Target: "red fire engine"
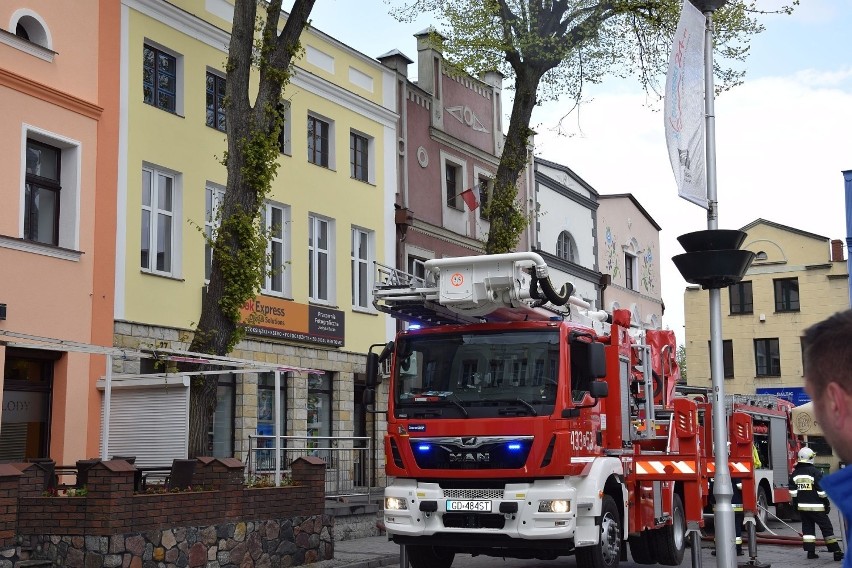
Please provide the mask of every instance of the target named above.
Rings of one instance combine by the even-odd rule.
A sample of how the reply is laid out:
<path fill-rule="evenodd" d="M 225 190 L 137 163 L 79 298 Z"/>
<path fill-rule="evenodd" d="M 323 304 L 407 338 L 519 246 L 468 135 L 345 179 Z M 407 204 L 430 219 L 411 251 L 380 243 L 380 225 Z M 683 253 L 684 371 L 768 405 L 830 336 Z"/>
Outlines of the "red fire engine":
<path fill-rule="evenodd" d="M 388 484 L 385 493 L 384 525 L 391 539 L 406 547 L 412 568 L 449 568 L 456 553 L 547 559 L 573 554 L 582 566 L 613 567 L 626 558 L 628 543 L 634 562 L 680 565 L 688 534 L 702 528 L 713 459 L 710 404 L 675 393 L 679 377 L 672 331 L 631 329 L 630 311 L 600 312 L 572 295 L 569 284 L 555 291 L 542 258 L 534 252 L 427 260 L 425 280 L 384 267 L 374 295 L 376 308 L 412 324 L 379 354 L 370 352 L 367 359 L 368 386 L 375 387 L 380 359 L 390 358 L 390 378 L 385 449 Z M 747 511 L 755 511 L 752 463 L 752 423 L 749 415 L 733 411 L 730 416 L 731 459 L 743 484 Z"/>

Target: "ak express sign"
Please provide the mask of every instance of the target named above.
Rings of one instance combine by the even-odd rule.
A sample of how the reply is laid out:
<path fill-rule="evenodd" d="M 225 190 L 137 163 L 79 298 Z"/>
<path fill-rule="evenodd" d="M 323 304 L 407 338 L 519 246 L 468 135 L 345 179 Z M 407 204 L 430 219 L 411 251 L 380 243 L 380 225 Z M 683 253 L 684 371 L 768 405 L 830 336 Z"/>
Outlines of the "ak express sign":
<path fill-rule="evenodd" d="M 246 325 L 246 332 L 253 335 L 339 347 L 343 347 L 345 327 L 344 312 L 320 306 L 304 304 L 265 296 L 260 296 L 246 302 L 241 309 L 241 322 Z"/>

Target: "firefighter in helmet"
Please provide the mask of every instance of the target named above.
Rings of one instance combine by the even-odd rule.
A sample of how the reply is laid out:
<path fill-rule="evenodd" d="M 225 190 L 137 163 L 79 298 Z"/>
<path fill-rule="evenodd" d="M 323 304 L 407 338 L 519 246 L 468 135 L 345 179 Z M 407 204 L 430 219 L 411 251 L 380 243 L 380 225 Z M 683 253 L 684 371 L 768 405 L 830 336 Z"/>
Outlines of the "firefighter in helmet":
<path fill-rule="evenodd" d="M 827 495 L 820 485 L 822 471 L 813 464 L 815 453 L 812 449 L 805 447 L 798 452 L 798 461 L 790 477 L 789 489 L 795 505 L 801 516 L 803 537 L 803 547 L 807 554 L 807 559 L 815 559 L 819 557 L 816 553 L 816 543 L 815 526 L 819 526 L 824 540 L 829 552 L 833 552 L 835 561 L 841 561 L 844 555 L 839 546 L 838 540 L 834 535 L 832 524 L 828 516 L 830 507 Z"/>

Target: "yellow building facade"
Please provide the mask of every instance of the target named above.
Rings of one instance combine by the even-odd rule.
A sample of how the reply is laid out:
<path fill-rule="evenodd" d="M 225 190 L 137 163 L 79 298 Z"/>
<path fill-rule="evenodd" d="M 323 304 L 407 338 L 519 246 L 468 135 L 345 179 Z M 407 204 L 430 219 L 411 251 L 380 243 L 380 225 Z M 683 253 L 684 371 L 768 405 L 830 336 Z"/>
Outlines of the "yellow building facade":
<path fill-rule="evenodd" d="M 759 389 L 800 389 L 803 385 L 803 368 L 800 338 L 805 328 L 848 306 L 848 272 L 840 241 L 761 219 L 757 219 L 741 229 L 748 234 L 741 248 L 755 253 L 755 259 L 741 282 L 721 291 L 723 352 L 726 393 L 753 394 Z M 684 294 L 686 355 L 689 385 L 711 387 L 709 337 L 709 293 L 697 286 L 688 286 Z"/>
<path fill-rule="evenodd" d="M 266 314 L 232 353 L 233 357 L 322 371 L 316 374 L 296 373 L 285 375 L 281 392 L 283 404 L 282 433 L 297 436 L 371 435 L 359 399 L 365 355 L 371 344 L 386 341 L 393 325 L 372 307 L 373 262 L 392 263 L 394 245 L 392 204 L 397 180 L 395 86 L 394 73 L 376 61 L 310 27 L 302 35 L 303 52 L 281 102 L 286 121 L 280 145 L 280 167 L 264 209 L 272 264 L 260 293 L 244 312 Z M 185 350 L 199 313 L 211 256 L 204 235 L 216 230 L 216 207 L 225 189 L 226 169 L 220 162 L 226 149 L 223 103 L 226 59 L 233 4 L 225 0 L 189 1 L 130 0 L 122 3 L 121 76 L 122 99 L 115 314 L 115 346 L 124 347 L 154 346 Z M 272 434 L 270 376 L 240 375 L 220 378 L 220 406 L 210 441 L 210 454 L 247 457 L 250 436 Z M 147 372 L 130 360 L 116 367 L 119 373 Z M 131 435 L 113 441 L 116 454 L 134 439 Z"/>

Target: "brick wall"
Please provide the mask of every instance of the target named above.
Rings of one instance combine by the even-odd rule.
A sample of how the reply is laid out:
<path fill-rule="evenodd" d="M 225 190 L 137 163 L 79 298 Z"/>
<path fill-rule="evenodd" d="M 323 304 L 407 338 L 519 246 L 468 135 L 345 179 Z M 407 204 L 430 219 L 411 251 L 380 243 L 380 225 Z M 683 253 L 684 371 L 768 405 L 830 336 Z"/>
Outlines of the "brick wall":
<path fill-rule="evenodd" d="M 243 464 L 237 459 L 199 458 L 193 478 L 193 490 L 167 493 L 134 494 L 134 467 L 123 460 L 100 462 L 88 471 L 87 495 L 83 497 L 44 497 L 44 471 L 29 464 L 19 464 L 23 471 L 9 465 L 0 465 L 0 547 L 9 544 L 15 536 L 56 535 L 80 536 L 91 535 L 111 535 L 189 526 L 205 526 L 233 522 L 300 517 L 323 516 L 324 500 L 325 463 L 318 458 L 309 457 L 296 460 L 292 466 L 293 486 L 270 488 L 245 488 L 243 481 Z"/>

